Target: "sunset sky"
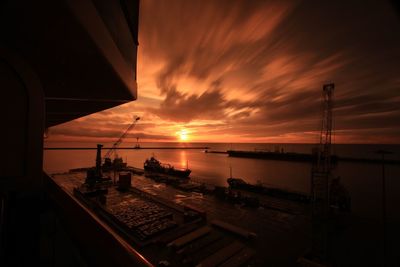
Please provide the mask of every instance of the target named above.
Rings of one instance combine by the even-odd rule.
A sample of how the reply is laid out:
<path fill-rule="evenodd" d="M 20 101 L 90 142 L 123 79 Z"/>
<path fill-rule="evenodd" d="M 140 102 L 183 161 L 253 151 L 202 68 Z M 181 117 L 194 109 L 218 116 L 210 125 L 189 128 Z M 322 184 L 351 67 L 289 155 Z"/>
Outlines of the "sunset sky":
<path fill-rule="evenodd" d="M 143 0 L 140 7 L 138 63 L 138 100 L 130 103 L 51 128 L 49 141 L 114 141 L 131 122 L 135 114 L 142 118 L 130 135 L 132 141 L 137 137 L 144 141 L 235 142 L 301 142 L 312 143 L 317 142 L 321 115 L 321 93 L 323 83 L 331 81 L 335 83 L 335 142 L 340 143 L 400 143 L 400 17 L 391 4 L 383 1 L 265 1 Z"/>

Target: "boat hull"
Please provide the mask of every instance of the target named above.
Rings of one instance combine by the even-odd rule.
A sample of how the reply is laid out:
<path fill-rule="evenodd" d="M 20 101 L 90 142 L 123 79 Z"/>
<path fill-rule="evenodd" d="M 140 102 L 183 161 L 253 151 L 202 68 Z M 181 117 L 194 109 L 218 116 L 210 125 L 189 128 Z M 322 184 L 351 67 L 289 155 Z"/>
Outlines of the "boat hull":
<path fill-rule="evenodd" d="M 180 170 L 164 168 L 156 168 L 152 167 L 144 166 L 144 170 L 147 172 L 150 172 L 162 174 L 174 176 L 182 178 L 188 178 L 188 177 L 192 171 L 188 169 L 184 170 Z"/>

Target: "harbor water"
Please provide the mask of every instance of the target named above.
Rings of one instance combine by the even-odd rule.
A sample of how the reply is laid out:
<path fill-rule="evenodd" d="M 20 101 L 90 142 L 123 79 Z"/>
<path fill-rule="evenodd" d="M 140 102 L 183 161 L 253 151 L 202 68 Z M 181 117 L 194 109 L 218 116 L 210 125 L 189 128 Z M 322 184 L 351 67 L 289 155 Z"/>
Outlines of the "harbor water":
<path fill-rule="evenodd" d="M 314 145 L 308 144 L 257 144 L 199 143 L 142 143 L 141 147 L 182 147 L 183 149 L 123 149 L 117 151 L 119 156 L 131 166 L 143 169 L 143 162 L 149 157 L 154 156 L 163 163 L 168 163 L 177 168 L 186 168 L 186 166 L 192 170 L 191 179 L 215 185 L 227 186 L 226 180 L 230 175 L 232 169 L 232 176 L 243 179 L 250 183 L 260 183 L 269 186 L 307 193 L 310 191 L 310 185 L 311 163 L 228 157 L 228 154 L 210 153 L 205 153 L 203 149 L 184 149 L 186 147 L 207 147 L 211 151 L 225 151 L 230 149 L 239 150 L 258 150 L 309 153 Z M 382 213 L 382 164 L 378 163 L 344 162 L 339 162 L 333 172 L 335 176 L 340 176 L 342 182 L 349 191 L 351 196 L 353 213 L 362 218 L 379 221 Z M 96 150 L 44 150 L 44 169 L 48 174 L 65 172 L 72 168 L 95 166 Z M 385 164 L 386 192 L 386 205 L 388 221 L 400 222 L 400 209 L 398 205 L 400 197 L 396 192 L 400 192 L 400 164 Z M 400 159 L 400 145 L 334 145 L 334 151 L 339 156 L 363 158 L 381 158 L 375 151 L 383 149 L 394 153 L 387 155 L 387 159 Z M 46 142 L 44 147 L 79 147 L 94 148 L 96 143 L 67 143 Z M 133 143 L 124 143 L 120 147 L 134 147 Z M 112 144 L 105 143 L 104 147 L 111 147 Z"/>

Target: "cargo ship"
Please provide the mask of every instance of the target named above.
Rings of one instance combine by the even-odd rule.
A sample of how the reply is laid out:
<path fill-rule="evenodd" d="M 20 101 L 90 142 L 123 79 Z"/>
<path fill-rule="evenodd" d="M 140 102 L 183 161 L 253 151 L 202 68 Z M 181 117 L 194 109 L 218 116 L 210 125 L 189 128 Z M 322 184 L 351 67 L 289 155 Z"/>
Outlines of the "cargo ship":
<path fill-rule="evenodd" d="M 154 157 L 150 157 L 152 158 L 146 160 L 144 163 L 144 169 L 146 172 L 150 172 L 164 174 L 174 176 L 181 178 L 188 178 L 191 172 L 191 170 L 187 168 L 183 169 L 175 169 L 173 165 L 168 164 L 164 164 L 162 163 Z"/>
<path fill-rule="evenodd" d="M 230 189 L 242 190 L 244 191 L 267 195 L 277 198 L 285 199 L 298 202 L 307 203 L 311 203 L 311 196 L 302 192 L 290 191 L 289 190 L 272 187 L 268 187 L 261 184 L 252 184 L 248 183 L 242 179 L 238 178 L 228 178 L 227 181 Z M 347 212 L 351 210 L 351 198 L 349 193 L 340 181 L 340 177 L 336 177 L 331 180 L 330 187 L 330 207 L 338 210 Z"/>
<path fill-rule="evenodd" d="M 290 191 L 278 188 L 268 187 L 260 184 L 256 184 L 256 185 L 248 183 L 242 179 L 238 178 L 228 178 L 227 181 L 231 189 L 237 189 L 256 193 L 268 195 L 278 198 L 288 199 L 289 200 L 303 202 L 307 203 L 311 200 L 309 196 L 300 192 Z"/>

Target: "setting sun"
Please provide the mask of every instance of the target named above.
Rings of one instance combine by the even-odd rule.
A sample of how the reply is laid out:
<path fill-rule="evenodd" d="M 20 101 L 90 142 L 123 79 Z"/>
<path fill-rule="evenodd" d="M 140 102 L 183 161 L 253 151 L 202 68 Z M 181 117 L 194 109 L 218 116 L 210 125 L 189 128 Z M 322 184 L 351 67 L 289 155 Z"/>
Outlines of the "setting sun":
<path fill-rule="evenodd" d="M 179 140 L 184 142 L 185 141 L 189 140 L 188 139 L 188 134 L 187 130 L 182 130 L 178 132 Z"/>

